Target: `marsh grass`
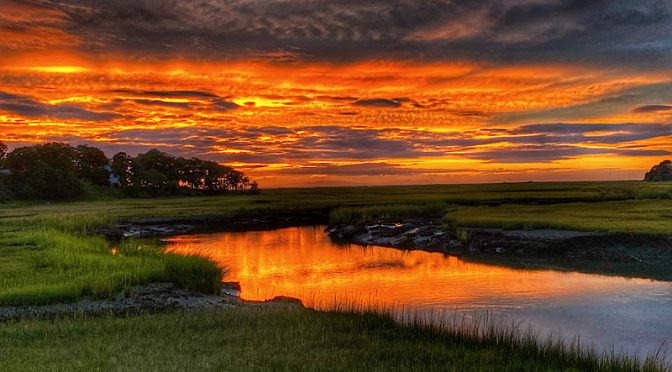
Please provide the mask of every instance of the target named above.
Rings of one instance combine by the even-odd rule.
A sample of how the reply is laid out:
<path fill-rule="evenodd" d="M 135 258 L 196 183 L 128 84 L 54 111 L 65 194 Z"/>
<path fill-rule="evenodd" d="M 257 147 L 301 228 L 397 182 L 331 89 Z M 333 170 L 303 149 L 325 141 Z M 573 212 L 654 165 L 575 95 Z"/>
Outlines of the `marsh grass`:
<path fill-rule="evenodd" d="M 145 217 L 211 215 L 224 216 L 290 214 L 303 211 L 332 211 L 331 222 L 403 217 L 445 217 L 446 224 L 455 227 L 479 226 L 513 228 L 533 228 L 544 227 L 634 233 L 669 233 L 672 229 L 671 183 L 611 182 L 575 182 L 571 183 L 535 183 L 472 185 L 441 185 L 265 190 L 259 195 L 226 195 L 214 197 L 94 200 L 51 204 L 17 201 L 0 204 L 0 304 L 45 303 L 60 301 L 73 301 L 85 295 L 104 296 L 117 290 L 152 280 L 171 280 L 170 275 L 176 275 L 185 285 L 210 291 L 216 273 L 211 264 L 196 264 L 197 258 L 185 258 L 184 264 L 178 264 L 178 258 L 164 256 L 160 249 L 146 249 L 142 252 L 130 252 L 131 247 L 112 247 L 100 237 L 94 236 L 95 230 L 123 219 Z M 193 274 L 201 269 L 203 280 L 193 280 Z M 112 248 L 117 248 L 120 254 L 112 255 Z"/>
<path fill-rule="evenodd" d="M 207 259 L 199 255 L 182 255 L 170 253 L 165 255 L 166 270 L 165 268 L 166 281 L 171 281 L 183 288 L 193 291 L 210 294 L 215 294 L 219 292 L 221 279 L 224 275 L 225 271 L 218 266 L 215 262 Z"/>
<path fill-rule="evenodd" d="M 528 361 L 540 358 L 559 369 L 614 371 L 659 371 L 672 372 L 672 365 L 665 361 L 663 352 L 665 345 L 661 345 L 657 350 L 652 350 L 643 360 L 638 357 L 617 353 L 613 351 L 597 352 L 593 349 L 581 344 L 580 336 L 568 340 L 552 335 L 543 340 L 529 327 L 525 328 L 523 322 L 515 321 L 505 323 L 488 312 L 471 313 L 454 310 L 423 309 L 417 310 L 395 304 L 382 304 L 374 302 L 345 300 L 335 302 L 330 308 L 320 309 L 333 314 L 347 314 L 383 321 L 393 320 L 400 329 L 418 332 L 429 337 L 434 336 L 462 346 L 470 346 L 480 350 L 488 350 L 492 348 L 504 353 L 524 355 Z M 494 366 L 487 368 L 481 366 L 482 370 L 491 370 Z"/>
<path fill-rule="evenodd" d="M 7 232 L 1 247 L 0 266 L 0 305 L 44 304 L 75 301 L 85 296 L 100 298 L 128 289 L 134 285 L 157 281 L 173 282 L 185 288 L 210 293 L 214 293 L 223 273 L 214 263 L 203 257 L 170 255 L 164 255 L 162 246 L 157 242 L 148 241 L 126 240 L 118 246 L 112 246 L 102 236 L 90 234 L 94 229 L 108 223 L 109 216 L 86 213 L 82 215 L 69 216 L 41 215 L 16 220 L 2 226 Z"/>
<path fill-rule="evenodd" d="M 447 207 L 446 203 L 438 202 L 433 203 L 415 204 L 387 205 L 376 205 L 361 207 L 356 207 L 336 208 L 330 214 L 329 224 L 346 223 L 355 221 L 364 222 L 369 222 L 378 219 L 390 219 L 402 217 L 409 218 L 425 217 L 429 218 L 436 217 L 441 217 Z"/>
<path fill-rule="evenodd" d="M 95 370 L 311 370 L 368 371 L 372 370 L 523 371 L 670 371 L 655 355 L 645 361 L 609 354 L 597 355 L 578 346 L 557 341 L 539 342 L 517 329 L 492 326 L 487 322 L 465 325 L 456 320 L 440 328 L 408 315 L 412 321 L 401 324 L 389 316 L 373 312 L 339 309 L 323 312 L 297 308 L 256 309 L 244 308 L 233 310 L 179 313 L 121 318 L 96 318 L 64 319 L 58 322 L 40 321 L 24 321 L 0 327 L 0 370 Z"/>
<path fill-rule="evenodd" d="M 539 229 L 548 228 L 628 234 L 669 234 L 672 229 L 672 200 L 626 200 L 597 203 L 564 203 L 552 205 L 504 204 L 494 206 L 454 207 L 446 213 L 443 219 L 453 225 L 465 227 L 483 227 L 513 229 Z"/>

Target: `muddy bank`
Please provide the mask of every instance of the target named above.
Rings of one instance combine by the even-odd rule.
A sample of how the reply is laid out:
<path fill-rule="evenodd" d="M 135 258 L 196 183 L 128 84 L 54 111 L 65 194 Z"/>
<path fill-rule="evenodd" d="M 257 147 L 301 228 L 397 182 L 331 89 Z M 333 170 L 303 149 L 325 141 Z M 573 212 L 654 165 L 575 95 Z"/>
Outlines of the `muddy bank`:
<path fill-rule="evenodd" d="M 254 213 L 226 216 L 199 216 L 177 217 L 161 217 L 134 219 L 120 221 L 113 228 L 97 229 L 96 233 L 105 235 L 109 240 L 115 241 L 131 237 L 148 237 L 195 233 L 230 231 L 256 231 L 295 226 L 303 226 L 325 224 L 328 220 L 329 210 L 316 210 L 312 211 L 290 211 L 282 213 L 271 212 L 266 214 Z"/>
<path fill-rule="evenodd" d="M 240 286 L 236 287 L 236 283 L 226 283 L 219 295 L 212 295 L 193 292 L 178 288 L 174 283 L 150 283 L 150 284 L 134 287 L 127 293 L 122 293 L 108 299 L 84 299 L 73 303 L 27 306 L 0 307 L 0 322 L 27 319 L 46 319 L 62 317 L 83 316 L 120 316 L 171 312 L 183 310 L 203 310 L 226 309 L 245 307 L 266 307 L 303 306 L 300 300 L 281 296 L 262 302 L 240 300 Z"/>
<path fill-rule="evenodd" d="M 328 227 L 326 231 L 331 238 L 337 241 L 350 242 L 367 245 L 378 245 L 406 249 L 416 249 L 443 252 L 455 255 L 459 255 L 467 253 L 486 252 L 502 254 L 507 253 L 551 253 L 555 246 L 573 246 L 579 243 L 586 243 L 605 238 L 608 234 L 600 233 L 548 229 L 538 230 L 513 230 L 470 228 L 462 228 L 451 231 L 446 229 L 440 222 L 431 219 L 410 218 L 362 224 L 363 223 L 340 224 Z"/>
<path fill-rule="evenodd" d="M 672 270 L 668 269 L 672 261 L 672 236 L 624 235 L 590 232 L 548 229 L 528 230 L 514 230 L 471 228 L 459 228 L 449 231 L 437 220 L 417 218 L 402 218 L 394 220 L 378 221 L 370 223 L 348 223 L 329 226 L 325 232 L 337 242 L 384 246 L 402 249 L 411 249 L 437 252 L 460 257 L 466 260 L 526 268 L 548 268 L 598 273 L 605 273 L 665 280 L 672 280 Z"/>

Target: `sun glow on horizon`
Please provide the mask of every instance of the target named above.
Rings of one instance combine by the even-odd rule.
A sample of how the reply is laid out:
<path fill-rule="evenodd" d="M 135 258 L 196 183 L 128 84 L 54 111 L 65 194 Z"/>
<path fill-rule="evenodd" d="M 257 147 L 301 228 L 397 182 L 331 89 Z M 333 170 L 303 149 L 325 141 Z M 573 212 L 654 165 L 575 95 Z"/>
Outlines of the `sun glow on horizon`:
<path fill-rule="evenodd" d="M 78 66 L 69 66 L 62 65 L 58 66 L 40 66 L 22 67 L 21 69 L 29 71 L 42 72 L 47 73 L 68 74 L 81 73 L 91 71 L 91 69 L 86 67 Z"/>

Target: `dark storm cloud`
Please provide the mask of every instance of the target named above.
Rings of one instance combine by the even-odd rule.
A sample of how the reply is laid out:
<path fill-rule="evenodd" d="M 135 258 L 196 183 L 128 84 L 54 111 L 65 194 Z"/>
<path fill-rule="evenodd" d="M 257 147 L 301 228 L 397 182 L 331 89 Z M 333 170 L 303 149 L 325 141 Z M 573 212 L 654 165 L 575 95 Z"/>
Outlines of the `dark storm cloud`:
<path fill-rule="evenodd" d="M 23 116 L 34 117 L 47 117 L 61 119 L 74 119 L 88 121 L 108 121 L 120 117 L 120 115 L 110 112 L 101 112 L 88 110 L 79 105 L 73 104 L 62 104 L 52 105 L 39 102 L 30 97 L 11 94 L 0 92 L 0 111 L 6 111 Z"/>
<path fill-rule="evenodd" d="M 110 92 L 116 93 L 131 94 L 129 95 L 140 96 L 162 98 L 195 98 L 216 99 L 221 98 L 217 95 L 209 92 L 187 90 L 165 91 L 134 90 L 130 89 L 115 89 Z"/>
<path fill-rule="evenodd" d="M 639 106 L 633 109 L 632 112 L 635 113 L 647 113 L 651 112 L 668 111 L 672 110 L 672 106 L 670 105 L 642 105 L 644 106 Z"/>
<path fill-rule="evenodd" d="M 216 111 L 225 112 L 241 107 L 235 103 L 226 100 L 222 97 L 213 93 L 201 91 L 182 90 L 168 91 L 153 91 L 143 90 L 121 89 L 116 89 L 109 92 L 120 94 L 129 95 L 136 97 L 148 97 L 140 99 L 134 99 L 130 101 L 140 104 L 187 109 L 194 107 L 191 103 L 183 102 L 172 102 L 160 100 L 160 98 L 176 98 L 204 100 L 209 102 L 209 108 Z M 147 99 L 149 98 L 157 98 L 155 99 Z"/>
<path fill-rule="evenodd" d="M 178 102 L 168 102 L 159 100 L 138 99 L 134 100 L 133 101 L 133 102 L 144 105 L 154 106 L 167 107 L 186 109 L 190 109 L 190 105 L 188 103 Z"/>
<path fill-rule="evenodd" d="M 260 58 L 282 63 L 294 63 L 307 60 L 349 61 L 368 58 L 444 59 L 478 59 L 505 63 L 509 61 L 588 62 L 646 67 L 670 66 L 672 49 L 671 24 L 672 4 L 666 0 L 636 1 L 632 0 L 506 1 L 486 0 L 374 1 L 342 0 L 307 0 L 285 1 L 237 0 L 230 1 L 210 0 L 180 1 L 123 0 L 115 1 L 91 0 L 47 0 L 46 4 L 67 14 L 67 31 L 84 39 L 82 47 L 93 50 L 113 48 L 132 53 L 148 53 L 154 51 L 173 51 L 196 59 L 212 57 Z"/>
<path fill-rule="evenodd" d="M 356 106 L 369 107 L 394 108 L 402 106 L 400 102 L 396 100 L 384 99 L 378 98 L 373 99 L 364 99 L 353 102 L 355 103 L 352 104 Z"/>
<path fill-rule="evenodd" d="M 219 111 L 225 112 L 241 107 L 235 103 L 223 100 L 224 99 L 216 99 L 212 101 L 212 107 Z"/>

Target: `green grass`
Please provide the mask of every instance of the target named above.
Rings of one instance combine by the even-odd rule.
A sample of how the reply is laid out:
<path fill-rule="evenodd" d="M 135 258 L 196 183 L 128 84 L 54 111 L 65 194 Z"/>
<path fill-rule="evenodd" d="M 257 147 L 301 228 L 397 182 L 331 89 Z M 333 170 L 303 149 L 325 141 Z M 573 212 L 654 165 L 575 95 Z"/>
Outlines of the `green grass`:
<path fill-rule="evenodd" d="M 448 206 L 444 203 L 440 202 L 432 202 L 434 203 L 418 204 L 378 205 L 359 207 L 336 208 L 330 213 L 329 224 L 346 223 L 356 221 L 365 222 L 377 219 L 390 219 L 400 217 L 412 218 L 415 217 L 440 217 Z"/>
<path fill-rule="evenodd" d="M 74 301 L 84 296 L 100 297 L 112 294 L 137 284 L 155 281 L 171 281 L 188 288 L 214 293 L 212 282 L 219 282 L 221 271 L 215 264 L 202 257 L 198 258 L 163 254 L 162 248 L 158 243 L 127 241 L 118 246 L 112 246 L 101 236 L 90 234 L 93 228 L 109 224 L 111 220 L 106 216 L 84 212 L 65 214 L 37 214 L 27 217 L 3 219 L 0 228 L 0 304 L 8 305 L 53 303 Z"/>
<path fill-rule="evenodd" d="M 501 228 L 508 229 L 530 229 L 549 228 L 584 231 L 596 231 L 612 233 L 639 234 L 670 234 L 672 230 L 672 200 L 628 200 L 596 203 L 567 203 L 548 205 L 503 204 L 495 206 L 456 207 L 446 213 L 444 220 L 456 226 Z"/>
<path fill-rule="evenodd" d="M 142 254 L 132 249 L 118 249 L 119 254 L 113 256 L 110 244 L 92 233 L 96 228 L 110 225 L 122 219 L 146 217 L 215 215 L 232 217 L 248 214 L 291 214 L 302 211 L 332 211 L 332 221 L 415 216 L 440 216 L 447 210 L 447 220 L 466 226 L 491 226 L 513 228 L 549 227 L 639 233 L 669 233 L 672 229 L 671 183 L 613 182 L 578 182 L 574 183 L 531 183 L 476 185 L 442 185 L 264 190 L 258 195 L 235 194 L 211 197 L 140 199 L 113 199 L 44 204 L 33 202 L 0 203 L 0 304 L 47 303 L 61 301 L 73 301 L 85 295 L 104 296 L 132 285 L 154 280 L 170 280 L 191 288 L 212 292 L 216 274 L 213 265 L 201 258 L 182 258 L 162 255 L 160 246 L 146 247 Z"/>
<path fill-rule="evenodd" d="M 517 371 L 663 371 L 663 366 L 651 359 L 644 364 L 631 359 L 609 356 L 599 356 L 555 342 L 541 343 L 517 332 L 491 328 L 476 330 L 468 327 L 458 331 L 443 331 L 417 324 L 399 325 L 386 316 L 369 313 L 321 312 L 299 309 L 254 310 L 242 309 L 214 312 L 165 314 L 124 318 L 62 319 L 58 321 L 24 321 L 3 326 L 0 330 L 0 370 L 10 371 L 75 370 L 157 370 L 315 370 L 368 371 L 372 370 Z"/>

